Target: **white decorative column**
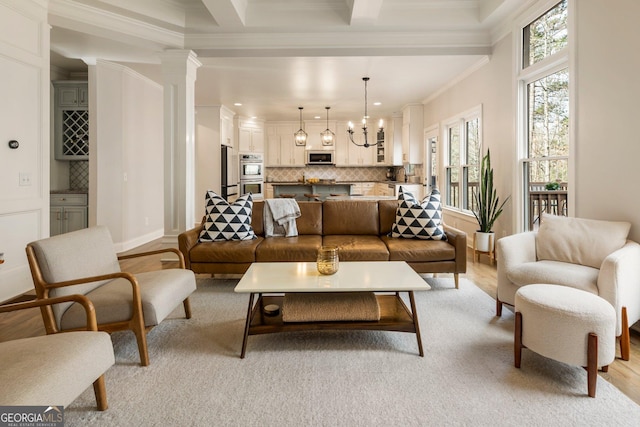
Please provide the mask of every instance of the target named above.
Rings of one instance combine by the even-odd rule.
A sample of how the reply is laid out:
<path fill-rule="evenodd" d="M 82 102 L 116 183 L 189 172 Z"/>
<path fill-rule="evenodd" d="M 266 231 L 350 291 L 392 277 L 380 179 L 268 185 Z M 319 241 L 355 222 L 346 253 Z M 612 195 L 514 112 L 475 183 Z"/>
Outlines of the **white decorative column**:
<path fill-rule="evenodd" d="M 178 234 L 192 227 L 195 219 L 195 205 L 194 196 L 195 174 L 195 103 L 194 99 L 196 71 L 202 64 L 197 60 L 197 55 L 189 50 L 167 50 L 161 54 L 164 83 L 164 155 L 164 244 L 176 245 Z"/>

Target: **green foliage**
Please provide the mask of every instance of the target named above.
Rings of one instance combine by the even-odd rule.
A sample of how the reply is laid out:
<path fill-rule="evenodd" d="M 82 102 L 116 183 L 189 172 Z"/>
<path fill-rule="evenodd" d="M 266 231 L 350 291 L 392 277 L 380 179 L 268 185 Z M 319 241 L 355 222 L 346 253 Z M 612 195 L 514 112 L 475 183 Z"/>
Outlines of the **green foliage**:
<path fill-rule="evenodd" d="M 479 231 L 484 232 L 491 232 L 494 223 L 501 214 L 505 205 L 509 198 L 508 196 L 501 204 L 496 190 L 493 185 L 493 170 L 491 166 L 490 151 L 488 150 L 486 155 L 482 159 L 480 178 L 480 189 L 475 195 L 477 210 L 473 212 L 479 225 Z"/>
<path fill-rule="evenodd" d="M 545 189 L 551 191 L 555 191 L 560 189 L 560 183 L 556 181 L 557 182 L 550 182 L 545 185 Z"/>

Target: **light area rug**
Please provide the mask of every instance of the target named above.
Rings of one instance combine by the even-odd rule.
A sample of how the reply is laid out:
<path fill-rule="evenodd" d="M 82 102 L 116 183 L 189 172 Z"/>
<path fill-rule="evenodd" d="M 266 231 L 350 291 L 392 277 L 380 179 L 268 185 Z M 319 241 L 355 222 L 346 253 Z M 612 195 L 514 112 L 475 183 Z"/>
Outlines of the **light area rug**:
<path fill-rule="evenodd" d="M 181 307 L 148 335 L 151 365 L 140 367 L 133 333 L 113 334 L 116 363 L 106 374 L 109 410 L 97 412 L 92 387 L 65 410 L 66 426 L 485 426 L 575 425 L 580 426 L 637 426 L 640 421 L 640 407 L 604 379 L 598 378 L 596 399 L 586 396 L 586 373 L 584 369 L 555 362 L 524 349 L 521 370 L 513 367 L 513 314 L 505 309 L 502 319 L 494 317 L 495 301 L 469 281 L 462 278 L 459 291 L 454 288 L 452 279 L 428 278 L 433 290 L 415 293 L 425 357 L 419 357 L 415 335 L 407 333 L 367 331 L 330 331 L 285 333 L 249 337 L 246 359 L 239 358 L 249 295 L 233 293 L 235 280 L 198 279 L 198 290 L 192 296 L 193 319 L 185 320 Z"/>

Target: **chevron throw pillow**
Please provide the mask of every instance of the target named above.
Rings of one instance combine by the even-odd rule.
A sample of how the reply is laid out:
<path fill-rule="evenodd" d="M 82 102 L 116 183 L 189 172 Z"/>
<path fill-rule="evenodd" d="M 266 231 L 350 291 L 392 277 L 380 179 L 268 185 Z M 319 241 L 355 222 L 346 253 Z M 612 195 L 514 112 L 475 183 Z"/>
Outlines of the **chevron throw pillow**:
<path fill-rule="evenodd" d="M 447 239 L 442 226 L 442 218 L 441 199 L 440 192 L 434 188 L 430 194 L 420 204 L 415 198 L 412 193 L 404 191 L 401 186 L 398 198 L 401 202 L 396 212 L 396 222 L 393 224 L 390 236 L 397 238 L 411 238 L 427 240 L 445 240 Z"/>
<path fill-rule="evenodd" d="M 251 240 L 256 238 L 255 234 L 251 226 L 251 222 L 253 202 L 251 193 L 240 196 L 236 201 L 230 204 L 224 199 L 213 191 L 209 190 L 205 197 L 205 221 L 204 226 L 200 233 L 199 242 L 208 242 L 234 240 Z"/>

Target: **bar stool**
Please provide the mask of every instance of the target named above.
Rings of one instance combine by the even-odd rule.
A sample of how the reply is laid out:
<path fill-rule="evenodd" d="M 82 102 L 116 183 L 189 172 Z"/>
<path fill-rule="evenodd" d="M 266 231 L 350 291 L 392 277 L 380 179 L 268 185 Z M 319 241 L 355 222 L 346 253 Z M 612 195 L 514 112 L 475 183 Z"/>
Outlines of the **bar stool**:
<path fill-rule="evenodd" d="M 319 194 L 311 193 L 305 193 L 304 196 L 310 201 L 321 201 L 320 196 Z"/>
<path fill-rule="evenodd" d="M 295 199 L 297 195 L 295 194 L 279 194 L 278 198 L 293 198 Z"/>

